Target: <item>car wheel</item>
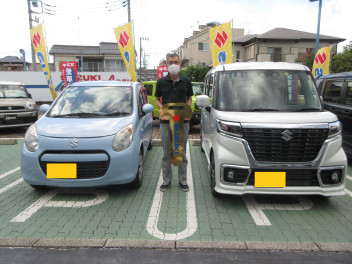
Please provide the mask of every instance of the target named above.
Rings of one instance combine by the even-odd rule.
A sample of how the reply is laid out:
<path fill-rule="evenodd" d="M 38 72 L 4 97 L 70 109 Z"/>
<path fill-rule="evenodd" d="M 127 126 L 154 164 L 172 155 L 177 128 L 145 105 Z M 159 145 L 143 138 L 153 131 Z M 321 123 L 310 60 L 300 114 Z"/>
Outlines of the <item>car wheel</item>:
<path fill-rule="evenodd" d="M 137 171 L 136 176 L 134 180 L 131 184 L 131 185 L 133 188 L 137 188 L 141 187 L 142 183 L 143 175 L 143 157 L 142 150 L 139 154 L 138 168 Z"/>
<path fill-rule="evenodd" d="M 200 125 L 200 144 L 201 152 L 204 152 L 203 144 L 202 129 Z"/>
<path fill-rule="evenodd" d="M 214 197 L 218 197 L 220 196 L 218 192 L 215 191 L 216 182 L 215 175 L 215 165 L 214 156 L 215 155 L 211 154 L 210 161 L 210 180 L 211 192 Z"/>
<path fill-rule="evenodd" d="M 147 150 L 151 150 L 152 148 L 152 139 L 151 137 Z"/>

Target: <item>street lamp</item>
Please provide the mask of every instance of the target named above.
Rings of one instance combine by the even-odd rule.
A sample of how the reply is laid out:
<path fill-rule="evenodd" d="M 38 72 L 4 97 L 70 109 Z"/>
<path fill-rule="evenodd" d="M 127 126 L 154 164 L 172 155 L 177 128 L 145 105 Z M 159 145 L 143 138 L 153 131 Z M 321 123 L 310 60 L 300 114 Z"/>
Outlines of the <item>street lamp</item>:
<path fill-rule="evenodd" d="M 319 47 L 319 38 L 320 26 L 321 10 L 322 4 L 322 0 L 309 0 L 310 2 L 314 2 L 319 1 L 319 5 L 318 20 L 317 30 L 316 39 L 315 54 L 315 56 L 317 52 Z"/>
<path fill-rule="evenodd" d="M 23 53 L 23 57 L 24 63 L 23 61 L 24 67 L 24 71 L 27 71 L 26 63 L 25 52 L 23 49 L 20 49 L 19 51 L 22 55 Z"/>

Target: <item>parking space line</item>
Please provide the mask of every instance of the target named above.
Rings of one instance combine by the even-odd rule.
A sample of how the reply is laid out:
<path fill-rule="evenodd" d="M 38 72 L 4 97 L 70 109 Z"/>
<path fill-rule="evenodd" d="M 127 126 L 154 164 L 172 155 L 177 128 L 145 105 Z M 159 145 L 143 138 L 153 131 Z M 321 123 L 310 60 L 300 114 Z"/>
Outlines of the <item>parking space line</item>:
<path fill-rule="evenodd" d="M 193 179 L 191 167 L 190 150 L 189 142 L 187 144 L 187 148 L 186 155 L 188 160 L 187 173 L 187 180 L 190 190 L 186 194 L 186 212 L 187 224 L 186 229 L 181 232 L 173 234 L 161 232 L 157 227 L 161 209 L 163 196 L 163 192 L 161 192 L 159 188 L 163 181 L 162 172 L 160 173 L 160 177 L 156 189 L 153 202 L 151 208 L 146 228 L 149 233 L 154 237 L 165 240 L 178 240 L 186 238 L 194 234 L 198 227 L 197 220 L 195 201 L 194 196 Z"/>
<path fill-rule="evenodd" d="M 346 175 L 346 178 L 350 180 L 351 181 L 352 181 L 352 177 L 348 175 Z"/>
<path fill-rule="evenodd" d="M 1 175 L 0 174 L 0 179 L 1 179 L 7 176 L 12 174 L 13 173 L 18 172 L 16 171 L 20 170 L 20 167 L 18 167 L 5 173 Z"/>
<path fill-rule="evenodd" d="M 352 197 L 352 192 L 347 189 L 348 188 L 345 188 L 345 192 L 348 196 Z"/>
<path fill-rule="evenodd" d="M 21 178 L 16 181 L 10 184 L 9 184 L 6 186 L 0 189 L 0 194 L 10 189 L 16 185 L 22 182 L 24 180 Z"/>

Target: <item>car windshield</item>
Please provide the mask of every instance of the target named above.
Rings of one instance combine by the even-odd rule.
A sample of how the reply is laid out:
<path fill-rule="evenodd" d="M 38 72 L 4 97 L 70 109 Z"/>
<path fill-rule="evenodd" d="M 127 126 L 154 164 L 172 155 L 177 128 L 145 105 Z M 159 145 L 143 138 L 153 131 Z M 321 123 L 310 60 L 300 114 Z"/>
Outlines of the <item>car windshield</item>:
<path fill-rule="evenodd" d="M 218 82 L 219 87 L 218 91 L 218 106 L 219 110 L 228 111 L 283 111 L 287 112 L 304 111 L 322 111 L 319 99 L 312 77 L 308 72 L 300 71 L 278 70 L 251 70 L 247 71 L 234 71 L 220 72 Z"/>
<path fill-rule="evenodd" d="M 6 85 L 2 84 L 1 86 L 0 84 L 0 98 L 26 98 L 28 97 L 24 86 L 18 85 Z"/>
<path fill-rule="evenodd" d="M 57 100 L 47 116 L 52 117 L 93 117 L 116 116 L 130 115 L 132 112 L 132 87 L 101 87 L 88 86 L 86 87 L 77 86 L 75 87 L 69 87 L 65 89 Z"/>
<path fill-rule="evenodd" d="M 193 84 L 192 86 L 193 94 L 196 95 L 201 95 L 202 94 L 202 90 L 200 86 L 196 85 Z"/>

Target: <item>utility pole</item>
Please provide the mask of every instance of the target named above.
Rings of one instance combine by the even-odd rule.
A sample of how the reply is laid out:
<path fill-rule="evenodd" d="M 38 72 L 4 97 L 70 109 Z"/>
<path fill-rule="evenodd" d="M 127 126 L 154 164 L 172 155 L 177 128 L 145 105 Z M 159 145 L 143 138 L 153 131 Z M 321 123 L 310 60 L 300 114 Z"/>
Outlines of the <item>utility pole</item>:
<path fill-rule="evenodd" d="M 30 36 L 31 44 L 32 58 L 32 62 L 33 68 L 31 68 L 35 71 L 37 70 L 36 63 L 36 57 L 32 41 L 31 34 Z M 35 21 L 33 20 L 32 19 L 32 12 L 30 4 L 31 4 L 31 0 L 27 0 L 28 6 L 29 22 L 30 30 L 31 30 L 33 26 L 32 25 L 32 21 Z"/>
<path fill-rule="evenodd" d="M 130 0 L 127 0 L 128 6 L 127 11 L 128 9 L 128 22 L 131 22 L 131 15 L 130 4 Z"/>
<path fill-rule="evenodd" d="M 140 37 L 140 58 L 139 73 L 139 77 L 141 80 L 141 73 L 142 57 L 142 50 L 143 52 L 142 45 L 142 40 L 146 40 L 148 41 L 150 40 L 146 37 Z"/>

